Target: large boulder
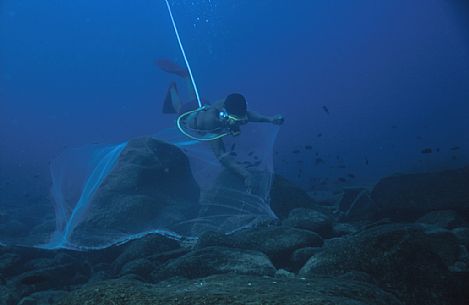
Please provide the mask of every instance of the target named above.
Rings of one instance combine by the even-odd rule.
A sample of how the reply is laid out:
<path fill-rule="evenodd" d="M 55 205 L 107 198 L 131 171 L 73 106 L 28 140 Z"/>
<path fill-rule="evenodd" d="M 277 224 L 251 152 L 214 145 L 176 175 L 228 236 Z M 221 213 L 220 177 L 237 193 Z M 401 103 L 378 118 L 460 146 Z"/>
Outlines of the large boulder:
<path fill-rule="evenodd" d="M 222 247 L 209 247 L 198 250 L 196 250 L 174 260 L 170 261 L 156 270 L 153 275 L 154 280 L 159 280 L 166 279 L 171 277 L 180 276 L 188 278 L 195 278 L 204 277 L 215 274 L 226 273 L 232 273 L 254 275 L 266 275 L 270 276 L 274 275 L 276 270 L 266 255 L 257 251 L 245 250 Z"/>
<path fill-rule="evenodd" d="M 219 246 L 259 251 L 265 253 L 271 260 L 275 266 L 279 268 L 288 267 L 290 258 L 293 252 L 297 249 L 308 247 L 315 247 L 322 246 L 323 242 L 322 238 L 317 234 L 313 232 L 305 230 L 287 227 L 262 227 L 264 228 L 249 229 L 243 230 L 230 235 L 225 235 L 212 232 L 205 233 L 200 237 L 196 246 L 198 249 L 213 246 Z"/>
<path fill-rule="evenodd" d="M 345 188 L 341 198 L 339 201 L 338 209 L 341 221 L 357 221 L 368 220 L 373 218 L 376 206 L 371 198 L 370 192 L 364 188 Z"/>
<path fill-rule="evenodd" d="M 117 163 L 98 188 L 90 203 L 83 221 L 75 228 L 71 236 L 72 241 L 79 244 L 92 246 L 105 244 L 110 239 L 122 237 L 126 234 L 139 233 L 161 228 L 171 228 L 181 221 L 196 217 L 198 209 L 198 202 L 200 191 L 198 186 L 192 175 L 188 159 L 179 147 L 147 137 L 130 140 L 118 158 Z"/>
<path fill-rule="evenodd" d="M 449 210 L 444 210 L 442 211 L 433 211 L 428 213 L 416 220 L 417 223 L 421 223 L 426 224 L 433 225 L 448 229 L 467 226 L 468 224 L 457 212 Z"/>
<path fill-rule="evenodd" d="M 430 173 L 399 175 L 389 177 L 381 179 L 372 191 L 372 198 L 376 205 L 376 217 L 386 217 L 402 221 L 412 221 L 428 212 L 439 210 L 455 210 L 469 220 L 469 166 L 461 169 Z"/>
<path fill-rule="evenodd" d="M 275 175 L 273 181 L 270 194 L 271 200 L 271 208 L 274 213 L 281 219 L 287 218 L 290 211 L 296 208 L 312 208 L 317 205 L 313 198 L 308 195 L 307 192 L 296 186 L 290 182 L 286 179 L 278 175 Z"/>
<path fill-rule="evenodd" d="M 212 305 L 231 304 L 235 305 L 250 304 L 277 305 L 314 305 L 318 304 L 355 305 L 404 305 L 393 294 L 366 282 L 323 277 L 304 280 L 292 278 L 274 278 L 232 274 L 222 274 L 199 279 L 190 279 L 176 278 L 153 285 L 145 284 L 136 281 L 122 280 L 107 281 L 84 287 L 72 292 L 56 305 L 94 305 L 111 304 L 142 305 L 192 305 L 199 304 Z"/>
<path fill-rule="evenodd" d="M 381 287 L 387 287 L 393 289 L 400 298 L 408 304 L 432 304 L 436 305 L 461 304 L 461 292 L 460 288 L 463 283 L 458 283 L 449 271 L 449 267 L 454 263 L 458 256 L 459 246 L 457 240 L 449 232 L 435 231 L 427 233 L 427 228 L 417 225 L 388 224 L 384 225 L 372 226 L 359 233 L 331 240 L 325 245 L 323 251 L 311 257 L 300 271 L 300 275 L 304 276 L 331 275 L 337 276 L 352 271 L 365 272 L 375 279 Z"/>
<path fill-rule="evenodd" d="M 321 236 L 325 238 L 330 237 L 333 232 L 333 222 L 332 218 L 325 214 L 321 212 L 311 209 L 298 208 L 291 211 L 290 212 L 288 217 L 282 223 L 283 225 L 292 227 L 311 231 L 317 233 Z"/>

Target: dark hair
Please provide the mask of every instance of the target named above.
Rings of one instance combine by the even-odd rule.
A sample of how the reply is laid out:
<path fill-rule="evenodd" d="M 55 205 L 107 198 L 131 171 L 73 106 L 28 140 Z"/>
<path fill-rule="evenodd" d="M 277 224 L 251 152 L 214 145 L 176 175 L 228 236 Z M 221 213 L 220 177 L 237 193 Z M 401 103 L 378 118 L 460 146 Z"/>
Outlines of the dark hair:
<path fill-rule="evenodd" d="M 227 96 L 224 102 L 224 105 L 225 109 L 229 114 L 242 117 L 246 115 L 247 111 L 247 104 L 246 100 L 244 96 L 238 93 L 234 93 Z"/>

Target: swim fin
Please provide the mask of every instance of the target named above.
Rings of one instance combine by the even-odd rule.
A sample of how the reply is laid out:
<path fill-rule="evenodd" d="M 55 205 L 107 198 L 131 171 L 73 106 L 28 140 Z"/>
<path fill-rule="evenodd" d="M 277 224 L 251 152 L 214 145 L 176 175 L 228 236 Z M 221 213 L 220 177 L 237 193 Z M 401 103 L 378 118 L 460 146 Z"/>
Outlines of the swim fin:
<path fill-rule="evenodd" d="M 168 114 L 172 114 L 177 113 L 176 109 L 174 108 L 171 91 L 174 87 L 174 89 L 177 93 L 177 87 L 175 82 L 172 82 L 168 88 L 163 104 L 163 107 L 162 112 Z"/>

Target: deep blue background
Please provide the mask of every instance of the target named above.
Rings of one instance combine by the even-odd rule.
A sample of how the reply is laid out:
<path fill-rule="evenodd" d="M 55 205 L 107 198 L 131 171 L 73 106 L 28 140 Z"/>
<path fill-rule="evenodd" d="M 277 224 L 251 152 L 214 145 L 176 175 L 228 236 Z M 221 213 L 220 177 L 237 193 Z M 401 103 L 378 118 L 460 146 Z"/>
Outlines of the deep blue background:
<path fill-rule="evenodd" d="M 469 30 L 467 6 L 463 0 L 321 1 L 299 0 L 290 1 L 262 0 L 173 0 L 174 12 L 201 94 L 212 101 L 236 91 L 245 94 L 252 109 L 268 114 L 282 113 L 287 118 L 277 142 L 276 170 L 305 187 L 310 187 L 310 178 L 329 178 L 331 182 L 352 172 L 356 177 L 344 185 L 370 185 L 379 177 L 397 172 L 422 171 L 467 165 L 469 154 Z M 49 185 L 48 162 L 65 148 L 96 142 L 112 143 L 137 136 L 149 134 L 172 125 L 174 118 L 160 114 L 162 98 L 172 77 L 158 70 L 154 64 L 155 59 L 166 57 L 184 64 L 163 0 L 111 1 L 79 0 L 0 0 L 0 205 L 28 205 L 47 202 Z M 327 164 L 314 166 L 316 152 Z M 433 154 L 421 154 L 421 149 L 433 147 Z M 313 145 L 313 150 L 304 152 L 304 145 Z M 328 105 L 330 116 L 323 111 L 322 105 Z M 461 150 L 451 151 L 452 146 L 460 146 Z M 302 149 L 301 154 L 292 154 L 295 149 Z M 298 176 L 300 166 L 304 174 Z"/>

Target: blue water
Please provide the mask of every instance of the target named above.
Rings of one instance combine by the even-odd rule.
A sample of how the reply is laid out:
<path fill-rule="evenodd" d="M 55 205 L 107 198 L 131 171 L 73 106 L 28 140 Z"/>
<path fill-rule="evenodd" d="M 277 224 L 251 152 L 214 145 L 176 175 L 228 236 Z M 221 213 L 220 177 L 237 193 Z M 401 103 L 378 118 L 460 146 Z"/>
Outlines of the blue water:
<path fill-rule="evenodd" d="M 371 185 L 380 177 L 398 172 L 424 171 L 464 166 L 469 160 L 469 45 L 468 6 L 463 0 L 329 1 L 204 0 L 198 1 L 175 0 L 170 2 L 201 96 L 214 102 L 235 91 L 246 95 L 250 108 L 269 115 L 283 114 L 286 120 L 280 131 L 276 145 L 275 170 L 305 188 L 310 189 L 314 181 L 327 178 L 335 184 L 338 178 L 352 174 L 357 177 L 339 185 Z M 71 1 L 0 0 L 0 207 L 32 207 L 51 208 L 49 162 L 67 148 L 94 143 L 118 143 L 137 136 L 152 134 L 164 128 L 174 126 L 174 117 L 161 114 L 162 101 L 169 83 L 175 78 L 159 70 L 154 63 L 158 58 L 170 58 L 180 64 L 184 63 L 164 1 Z M 421 154 L 424 148 L 432 148 L 432 154 Z M 326 164 L 315 165 L 319 156 Z M 322 107 L 327 106 L 329 114 Z"/>

